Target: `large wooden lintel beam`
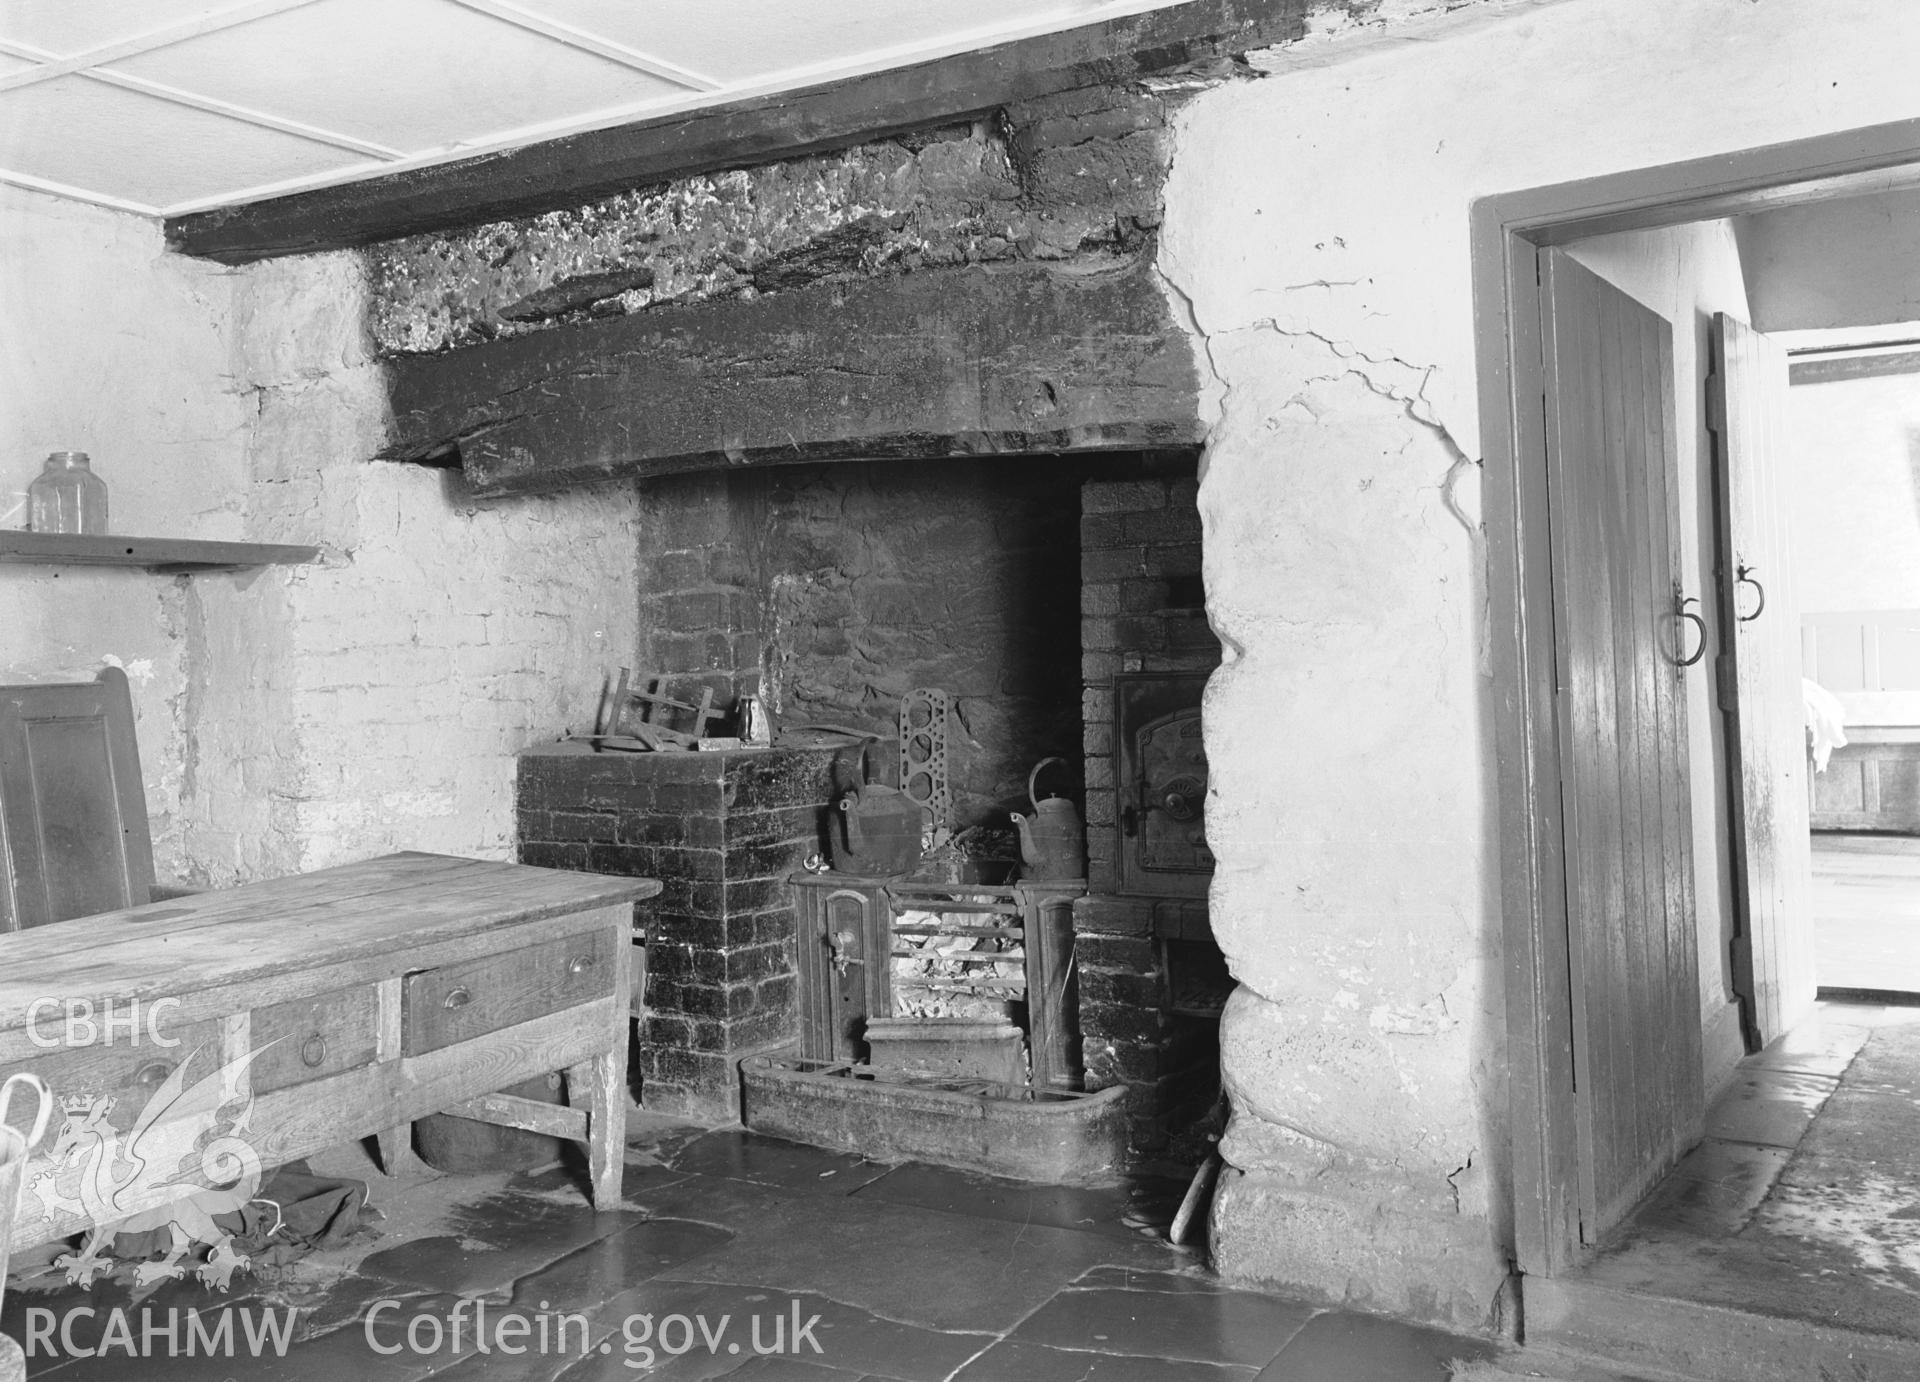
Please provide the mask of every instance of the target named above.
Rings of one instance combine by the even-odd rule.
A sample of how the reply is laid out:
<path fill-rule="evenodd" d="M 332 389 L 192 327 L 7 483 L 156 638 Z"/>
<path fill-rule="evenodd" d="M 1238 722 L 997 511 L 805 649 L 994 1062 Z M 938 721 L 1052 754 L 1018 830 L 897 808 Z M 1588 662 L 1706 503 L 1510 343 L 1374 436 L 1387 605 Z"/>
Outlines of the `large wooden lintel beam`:
<path fill-rule="evenodd" d="M 493 494 L 705 469 L 821 460 L 901 458 L 1000 452 L 1187 447 L 1202 440 L 1194 353 L 1145 256 L 1099 272 L 1032 266 L 952 269 L 810 287 L 748 300 L 716 301 L 543 331 L 442 354 L 395 359 L 386 366 L 394 427 L 384 456 L 402 460 L 440 459 L 455 450 L 475 492 Z"/>
<path fill-rule="evenodd" d="M 1324 0 L 1192 0 L 1184 4 L 802 89 L 568 136 L 515 149 L 166 220 L 168 245 L 181 252 L 233 264 L 286 255 L 340 248 L 576 206 L 613 193 L 680 177 L 838 148 L 1068 90 L 1128 80 L 1299 38 L 1309 11 L 1329 8 Z M 1336 0 L 1335 7 L 1370 8 L 1369 0 Z"/>

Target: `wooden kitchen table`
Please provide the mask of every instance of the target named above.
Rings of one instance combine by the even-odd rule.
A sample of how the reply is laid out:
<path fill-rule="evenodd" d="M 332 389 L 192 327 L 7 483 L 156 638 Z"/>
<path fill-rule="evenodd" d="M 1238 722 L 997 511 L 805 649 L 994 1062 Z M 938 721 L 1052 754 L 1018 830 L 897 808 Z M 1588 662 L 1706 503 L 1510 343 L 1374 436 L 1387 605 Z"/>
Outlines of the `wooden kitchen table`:
<path fill-rule="evenodd" d="M 218 1122 L 209 1134 L 241 1138 L 264 1170 L 352 1139 L 378 1134 L 389 1174 L 413 1119 L 443 1111 L 586 1142 L 595 1207 L 609 1209 L 621 1195 L 633 902 L 659 893 L 661 883 L 405 852 L 292 877 L 56 923 L 0 937 L 0 1079 L 24 1069 L 45 1079 L 67 1110 L 66 1134 L 36 1147 L 12 1244 L 16 1250 L 180 1199 L 168 1166 L 142 1171 L 110 1195 L 76 1188 L 87 1172 L 133 1165 L 105 1154 L 176 1153 L 191 1119 Z M 505 1085 L 564 1069 L 569 1105 L 559 1106 L 497 1094 Z M 202 1186 L 230 1183 L 234 1172 L 191 1168 L 187 1178 Z M 32 1102 L 16 1091 L 10 1121 L 24 1127 Z"/>

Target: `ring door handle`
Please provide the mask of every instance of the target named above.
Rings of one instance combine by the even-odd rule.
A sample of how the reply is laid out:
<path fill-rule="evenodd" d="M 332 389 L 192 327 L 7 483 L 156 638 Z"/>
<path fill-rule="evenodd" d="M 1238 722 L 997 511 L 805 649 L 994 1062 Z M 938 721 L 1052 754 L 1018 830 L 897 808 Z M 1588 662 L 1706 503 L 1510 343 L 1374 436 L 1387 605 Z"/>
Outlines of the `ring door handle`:
<path fill-rule="evenodd" d="M 1702 616 L 1686 607 L 1699 602 L 1696 597 L 1681 597 L 1676 590 L 1676 603 L 1673 612 L 1678 619 L 1692 622 L 1699 635 L 1699 643 L 1692 655 L 1676 660 L 1676 667 L 1683 668 L 1694 665 L 1704 657 L 1708 643 L 1708 632 L 1706 624 Z"/>
<path fill-rule="evenodd" d="M 301 1044 L 300 1053 L 303 1064 L 309 1068 L 318 1068 L 326 1061 L 328 1050 L 328 1044 L 324 1035 L 317 1033 L 310 1036 Z"/>
<path fill-rule="evenodd" d="M 1754 569 L 1743 564 L 1737 566 L 1736 585 L 1743 584 L 1751 585 L 1757 593 L 1758 602 L 1751 614 L 1743 615 L 1735 614 L 1739 623 L 1751 622 L 1759 618 L 1766 608 L 1767 596 L 1765 588 L 1753 574 Z"/>

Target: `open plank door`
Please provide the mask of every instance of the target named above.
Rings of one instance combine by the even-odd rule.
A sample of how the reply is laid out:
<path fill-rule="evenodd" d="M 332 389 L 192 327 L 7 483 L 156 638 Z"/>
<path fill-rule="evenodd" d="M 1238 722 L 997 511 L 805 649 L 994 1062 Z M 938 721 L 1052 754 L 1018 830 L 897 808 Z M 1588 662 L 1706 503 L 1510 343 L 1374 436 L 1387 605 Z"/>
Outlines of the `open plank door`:
<path fill-rule="evenodd" d="M 1549 501 L 1572 1006 L 1573 1064 L 1581 1239 L 1590 1245 L 1630 1210 L 1698 1136 L 1704 1112 L 1684 678 L 1703 650 L 1704 625 L 1681 593 L 1672 325 L 1576 263 L 1564 250 L 1544 253 L 1543 294 Z"/>
<path fill-rule="evenodd" d="M 1787 386 L 1787 357 L 1778 343 L 1722 312 L 1713 326 L 1713 369 L 1708 381 L 1707 417 L 1713 432 L 1721 652 L 1716 662 L 1719 703 L 1726 721 L 1735 929 L 1730 970 L 1750 1051 L 1780 1036 L 1811 1010 L 1816 991 L 1811 932 L 1809 826 L 1799 612 L 1792 577 L 1791 549 L 1775 451 L 1779 407 Z"/>

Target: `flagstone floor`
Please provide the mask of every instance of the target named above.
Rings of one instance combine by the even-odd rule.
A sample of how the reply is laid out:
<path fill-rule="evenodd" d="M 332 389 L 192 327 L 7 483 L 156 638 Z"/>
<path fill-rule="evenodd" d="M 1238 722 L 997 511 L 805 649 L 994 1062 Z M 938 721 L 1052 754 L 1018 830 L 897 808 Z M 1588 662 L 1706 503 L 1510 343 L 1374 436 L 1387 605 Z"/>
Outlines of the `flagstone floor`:
<path fill-rule="evenodd" d="M 416 1164 L 387 1182 L 354 1147 L 314 1169 L 367 1178 L 387 1217 L 366 1244 L 304 1260 L 271 1287 L 240 1276 L 226 1297 L 191 1282 L 166 1284 L 139 1298 L 114 1281 L 89 1291 L 31 1283 L 7 1293 L 0 1332 L 31 1344 L 29 1378 L 295 1382 L 536 1379 L 593 1382 L 618 1378 L 946 1382 L 1445 1382 L 1455 1364 L 1499 1357 L 1491 1343 L 1220 1284 L 1196 1253 L 1164 1242 L 1182 1184 L 1159 1179 L 1094 1190 L 1028 1186 L 921 1164 L 886 1165 L 746 1134 L 663 1124 L 639 1129 L 629 1148 L 624 1209 L 597 1215 L 586 1206 L 575 1172 L 560 1168 L 508 1176 L 441 1177 Z M 198 1340 L 220 1337 L 226 1318 L 234 1356 L 207 1357 Z"/>
<path fill-rule="evenodd" d="M 1860 993 L 1920 991 L 1920 838 L 1894 835 L 1820 834 L 1811 837 L 1811 892 L 1817 980 L 1822 988 Z"/>
<path fill-rule="evenodd" d="M 1744 1062 L 1707 1114 L 1707 1136 L 1569 1283 L 1569 1287 L 1638 1301 L 1626 1342 L 1642 1352 L 1614 1349 L 1605 1356 L 1629 1359 L 1649 1353 L 1680 1375 L 1774 1380 L 1920 1378 L 1920 1140 L 1915 1137 L 1915 1110 L 1920 1104 L 1920 1008 L 1822 1002 L 1806 1022 Z M 1872 1345 L 1872 1355 L 1850 1356 L 1843 1373 L 1808 1361 L 1816 1329 Z"/>

